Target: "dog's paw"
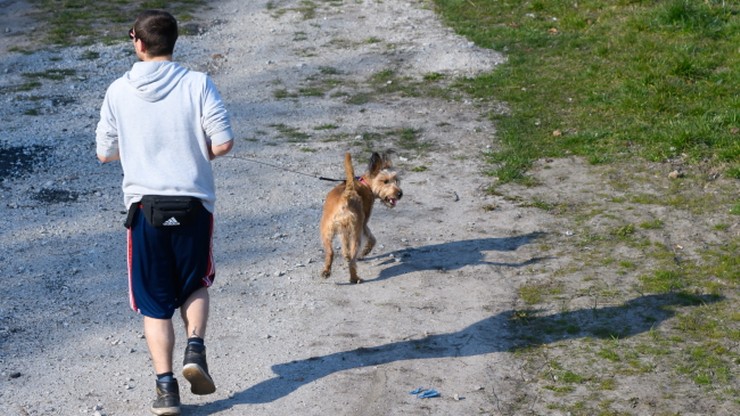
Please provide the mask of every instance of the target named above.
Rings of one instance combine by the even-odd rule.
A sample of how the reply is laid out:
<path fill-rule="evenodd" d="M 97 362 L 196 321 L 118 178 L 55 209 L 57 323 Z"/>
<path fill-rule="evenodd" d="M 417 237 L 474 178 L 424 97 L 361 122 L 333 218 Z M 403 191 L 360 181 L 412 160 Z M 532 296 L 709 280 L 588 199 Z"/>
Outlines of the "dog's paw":
<path fill-rule="evenodd" d="M 321 277 L 325 279 L 330 277 L 331 273 L 331 271 L 329 270 L 325 270 L 321 272 Z"/>
<path fill-rule="evenodd" d="M 364 282 L 364 280 L 360 278 L 350 278 L 350 283 L 353 284 L 359 284 Z"/>

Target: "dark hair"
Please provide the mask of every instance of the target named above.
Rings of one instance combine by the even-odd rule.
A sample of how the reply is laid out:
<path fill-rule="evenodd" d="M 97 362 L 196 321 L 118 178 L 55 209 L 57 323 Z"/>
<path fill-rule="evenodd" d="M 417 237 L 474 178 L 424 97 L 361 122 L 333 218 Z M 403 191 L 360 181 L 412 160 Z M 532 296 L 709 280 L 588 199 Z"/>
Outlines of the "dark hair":
<path fill-rule="evenodd" d="M 169 13 L 162 10 L 147 10 L 138 15 L 133 26 L 136 38 L 141 40 L 147 48 L 147 52 L 151 57 L 172 55 L 178 35 L 177 20 Z"/>

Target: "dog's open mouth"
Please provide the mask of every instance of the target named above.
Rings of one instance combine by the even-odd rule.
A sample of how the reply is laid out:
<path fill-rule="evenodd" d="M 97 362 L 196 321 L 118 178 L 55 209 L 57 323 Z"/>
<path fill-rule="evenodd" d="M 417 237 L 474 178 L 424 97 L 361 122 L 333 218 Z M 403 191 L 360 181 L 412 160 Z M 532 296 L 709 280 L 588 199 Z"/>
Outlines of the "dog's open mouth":
<path fill-rule="evenodd" d="M 391 208 L 395 207 L 397 203 L 397 199 L 393 198 L 385 198 L 385 200 L 384 200 L 386 205 Z"/>

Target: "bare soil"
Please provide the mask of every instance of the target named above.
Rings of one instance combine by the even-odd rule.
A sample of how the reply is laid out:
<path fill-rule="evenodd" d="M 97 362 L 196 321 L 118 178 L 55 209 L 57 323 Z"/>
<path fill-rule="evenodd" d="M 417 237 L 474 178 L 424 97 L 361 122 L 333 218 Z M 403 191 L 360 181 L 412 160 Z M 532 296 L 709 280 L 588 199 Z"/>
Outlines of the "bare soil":
<path fill-rule="evenodd" d="M 487 114 L 505 110 L 504 104 L 412 96 L 400 92 L 378 93 L 371 76 L 387 69 L 397 73 L 397 82 L 420 82 L 430 73 L 444 74 L 442 82 L 495 69 L 506 57 L 494 51 L 480 49 L 442 25 L 424 0 L 321 2 L 309 16 L 300 1 L 217 1 L 202 19 L 202 35 L 181 37 L 175 59 L 213 76 L 230 110 L 238 139 L 233 156 L 216 160 L 218 194 L 215 251 L 218 274 L 212 293 L 212 309 L 207 341 L 211 371 L 219 389 L 212 396 L 193 396 L 182 379 L 183 415 L 504 415 L 567 414 L 563 409 L 579 400 L 596 409 L 602 402 L 621 414 L 737 415 L 737 405 L 680 376 L 660 362 L 650 372 L 625 375 L 611 388 L 593 392 L 580 387 L 566 395 L 548 388 L 547 368 L 555 363 L 587 373 L 600 373 L 600 363 L 582 362 L 580 356 L 600 328 L 617 328 L 627 341 L 638 340 L 675 323 L 675 315 L 693 307 L 670 297 L 638 292 L 637 275 L 594 264 L 585 233 L 602 233 L 622 223 L 660 218 L 665 225 L 647 237 L 675 248 L 677 257 L 695 258 L 700 250 L 738 234 L 737 219 L 726 213 L 707 215 L 676 206 L 615 203 L 630 192 L 664 196 L 674 165 L 633 162 L 594 168 L 578 158 L 541 161 L 532 171 L 536 187 L 499 186 L 496 193 L 486 192 L 496 179 L 484 175 L 483 153 L 496 147 L 496 131 Z M 128 308 L 120 165 L 99 165 L 95 159 L 94 131 L 105 88 L 135 62 L 129 44 L 41 50 L 31 54 L 7 52 L 8 34 L 22 29 L 8 25 L 0 65 L 0 145 L 3 163 L 0 203 L 0 256 L 4 294 L 0 301 L 0 410 L 7 415 L 146 415 L 154 393 L 154 380 L 139 317 Z M 377 205 L 370 223 L 379 245 L 358 267 L 364 284 L 350 286 L 345 264 L 338 258 L 331 279 L 319 278 L 323 259 L 317 229 L 323 197 L 333 184 L 316 177 L 343 177 L 343 152 L 352 150 L 358 172 L 369 158 L 369 151 L 393 148 L 405 197 L 393 211 Z M 527 307 L 518 289 L 531 284 L 556 285 L 565 295 L 541 304 L 525 325 L 514 324 Z M 27 92 L 20 88 L 32 74 L 51 69 L 74 69 L 63 81 L 40 77 L 41 86 Z M 721 178 L 698 190 L 688 182 L 684 191 L 698 198 L 738 186 Z M 28 16 L 22 2 L 4 1 L 2 24 Z M 632 246 L 615 246 L 621 257 L 643 262 L 644 254 Z M 580 330 L 532 333 L 562 321 L 577 323 Z M 417 131 L 416 146 L 399 146 L 399 131 Z M 408 393 L 419 387 L 438 390 L 440 397 L 422 399 Z M 328 81 L 334 86 L 322 94 L 307 94 L 305 89 Z M 536 353 L 522 350 L 534 334 L 540 342 Z M 373 94 L 364 104 L 347 103 L 359 93 Z M 600 211 L 584 221 L 569 214 Z M 179 338 L 175 361 L 185 345 Z M 629 190 L 615 185 L 630 181 Z"/>

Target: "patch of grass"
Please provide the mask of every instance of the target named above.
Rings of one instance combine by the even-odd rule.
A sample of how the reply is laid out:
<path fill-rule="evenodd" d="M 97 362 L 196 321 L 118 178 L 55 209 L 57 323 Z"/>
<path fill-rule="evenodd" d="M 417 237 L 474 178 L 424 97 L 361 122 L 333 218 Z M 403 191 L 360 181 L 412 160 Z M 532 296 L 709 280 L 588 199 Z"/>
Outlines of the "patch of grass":
<path fill-rule="evenodd" d="M 635 228 L 634 224 L 627 224 L 622 226 L 615 228 L 610 231 L 610 234 L 617 237 L 624 238 L 628 237 L 634 234 L 635 232 Z"/>
<path fill-rule="evenodd" d="M 335 124 L 331 123 L 325 123 L 327 124 L 322 124 L 315 127 L 314 126 L 314 130 L 334 130 L 339 128 L 339 126 Z"/>
<path fill-rule="evenodd" d="M 577 373 L 568 370 L 564 372 L 561 376 L 562 381 L 566 383 L 574 383 L 579 384 L 584 382 L 585 381 L 585 377 Z"/>
<path fill-rule="evenodd" d="M 421 130 L 410 128 L 404 128 L 394 133 L 398 136 L 397 142 L 399 147 L 406 150 L 412 150 L 421 153 L 425 153 L 433 148 L 433 143 L 427 140 L 424 140 L 421 136 Z"/>
<path fill-rule="evenodd" d="M 88 60 L 95 60 L 99 58 L 100 57 L 100 53 L 96 51 L 89 50 L 84 52 L 81 56 L 81 59 Z"/>
<path fill-rule="evenodd" d="M 562 293 L 563 289 L 562 285 L 556 282 L 543 282 L 541 283 L 531 283 L 520 286 L 518 290 L 519 297 L 526 305 L 534 305 L 542 302 L 550 296 Z"/>
<path fill-rule="evenodd" d="M 544 211 L 549 211 L 547 212 L 553 211 L 556 207 L 556 205 L 542 200 L 538 198 L 535 198 L 530 202 L 522 205 L 528 207 L 532 207 L 540 209 Z"/>
<path fill-rule="evenodd" d="M 319 72 L 323 75 L 339 75 L 343 73 L 335 67 L 327 66 L 320 66 L 319 68 Z"/>
<path fill-rule="evenodd" d="M 303 20 L 309 20 L 315 17 L 318 5 L 312 1 L 308 0 L 303 0 L 299 2 L 297 6 L 291 7 L 283 7 L 283 2 L 279 0 L 271 0 L 267 2 L 266 7 L 271 13 L 272 17 L 277 19 L 289 12 L 297 13 L 301 15 Z"/>
<path fill-rule="evenodd" d="M 304 90 L 313 90 L 319 92 L 322 96 L 328 93 L 335 88 L 344 85 L 344 83 L 341 78 L 338 78 L 339 72 L 336 71 L 329 67 L 320 67 L 318 73 L 310 76 L 306 80 L 306 87 L 303 87 Z"/>
<path fill-rule="evenodd" d="M 22 53 L 20 54 L 29 55 L 35 52 L 34 51 L 30 49 L 21 47 L 19 46 L 12 46 L 8 48 L 8 52 Z"/>
<path fill-rule="evenodd" d="M 651 293 L 667 293 L 683 289 L 686 285 L 686 278 L 682 272 L 673 270 L 657 270 L 652 273 L 640 276 L 638 280 L 640 281 L 644 290 Z"/>
<path fill-rule="evenodd" d="M 288 142 L 295 143 L 300 143 L 304 142 L 310 138 L 310 135 L 301 131 L 297 128 L 291 127 L 284 124 L 273 124 L 269 126 L 276 129 L 280 134 L 280 135 L 288 140 Z"/>
<path fill-rule="evenodd" d="M 386 69 L 377 72 L 371 75 L 367 82 L 368 89 L 355 94 L 346 100 L 350 104 L 361 105 L 375 100 L 382 95 L 390 94 L 394 94 L 406 97 L 418 97 L 437 98 L 447 100 L 455 100 L 459 94 L 454 88 L 449 88 L 439 83 L 445 79 L 444 74 L 434 73 L 426 74 L 422 80 L 416 80 L 409 77 L 405 77 L 399 76 L 393 69 Z"/>
<path fill-rule="evenodd" d="M 49 69 L 42 72 L 24 73 L 23 76 L 27 78 L 34 79 L 45 79 L 59 81 L 76 74 L 76 70 L 72 69 Z"/>
<path fill-rule="evenodd" d="M 138 13 L 142 10 L 153 8 L 167 9 L 177 18 L 180 23 L 190 21 L 200 8 L 207 6 L 207 2 L 203 0 L 183 0 L 175 1 L 141 0 L 125 1 L 119 0 L 104 2 L 88 0 L 65 0 L 61 2 L 57 0 L 31 0 L 30 2 L 38 9 L 41 20 L 47 23 L 41 30 L 45 42 L 59 46 L 87 45 L 97 42 L 107 43 L 129 41 L 127 33 L 130 26 Z"/>
<path fill-rule="evenodd" d="M 599 357 L 612 361 L 616 362 L 621 361 L 621 358 L 617 352 L 612 348 L 602 348 L 597 354 Z"/>
<path fill-rule="evenodd" d="M 664 223 L 662 220 L 658 219 L 653 219 L 655 220 L 646 221 L 639 224 L 640 228 L 647 229 L 661 229 L 664 227 Z"/>
<path fill-rule="evenodd" d="M 721 246 L 708 249 L 702 253 L 703 263 L 697 266 L 698 274 L 712 280 L 717 280 L 728 288 L 737 288 L 740 283 L 740 256 L 738 256 L 740 248 L 740 238 L 734 237 Z"/>
<path fill-rule="evenodd" d="M 346 103 L 352 105 L 363 105 L 371 102 L 374 96 L 372 93 L 366 92 L 360 92 L 353 94 L 346 99 Z"/>
<path fill-rule="evenodd" d="M 273 93 L 273 97 L 279 100 L 289 98 L 294 98 L 298 96 L 294 94 L 291 94 L 288 90 L 284 88 L 279 88 L 281 89 L 274 90 Z"/>
<path fill-rule="evenodd" d="M 18 85 L 11 86 L 7 86 L 0 88 L 0 93 L 6 94 L 4 93 L 23 92 L 27 92 L 41 87 L 42 83 L 37 80 L 31 80 Z"/>
<path fill-rule="evenodd" d="M 740 42 L 740 2 L 675 0 L 648 2 L 594 0 L 583 3 L 564 0 L 521 2 L 434 0 L 437 10 L 448 24 L 479 45 L 505 52 L 509 60 L 491 73 L 461 81 L 459 85 L 472 95 L 484 99 L 492 97 L 505 102 L 510 110 L 505 114 L 493 114 L 503 149 L 489 155 L 494 175 L 501 181 L 521 181 L 535 159 L 580 155 L 593 163 L 602 164 L 630 157 L 640 157 L 650 161 L 661 161 L 681 155 L 688 164 L 708 163 L 736 178 L 740 178 L 740 142 L 737 131 L 740 115 L 740 72 L 732 69 L 740 66 L 737 46 Z"/>
<path fill-rule="evenodd" d="M 325 90 L 319 87 L 302 87 L 298 89 L 298 93 L 300 96 L 309 97 L 323 97 L 325 94 Z"/>
<path fill-rule="evenodd" d="M 440 73 L 434 72 L 430 73 L 424 74 L 423 79 L 428 82 L 434 82 L 439 81 L 445 79 L 445 75 Z"/>

